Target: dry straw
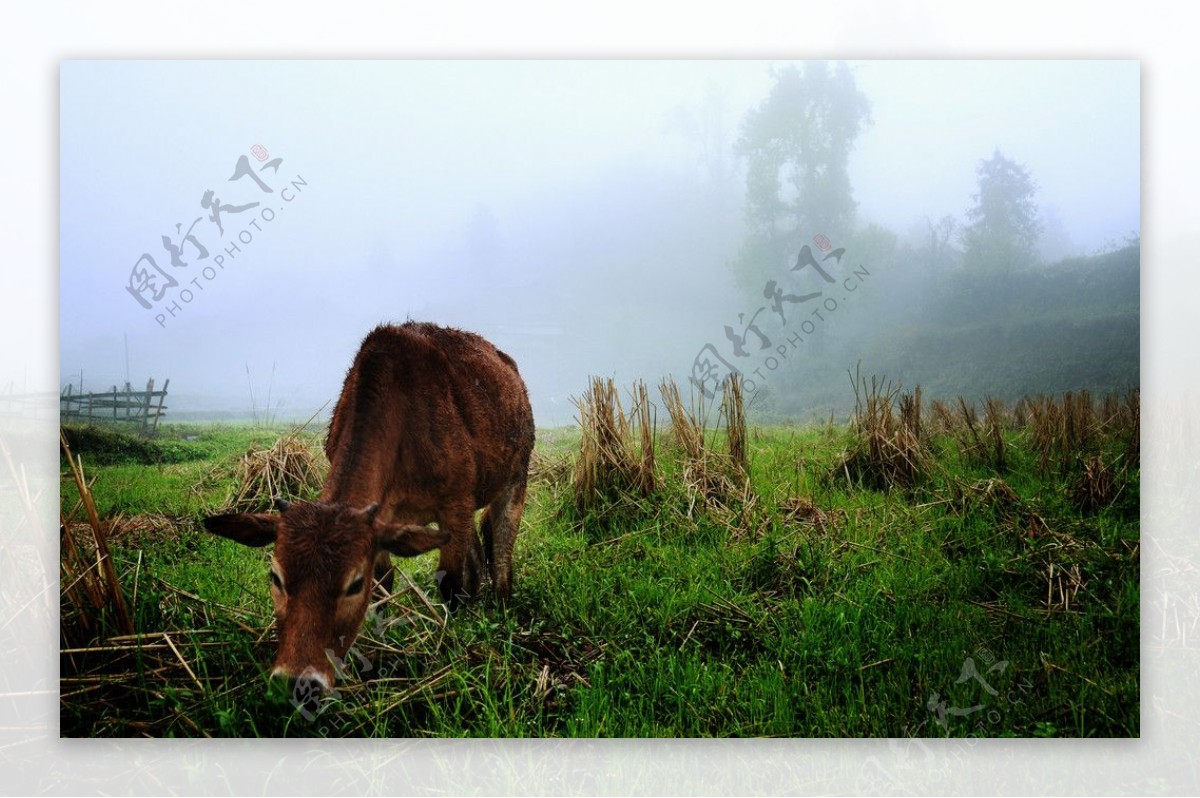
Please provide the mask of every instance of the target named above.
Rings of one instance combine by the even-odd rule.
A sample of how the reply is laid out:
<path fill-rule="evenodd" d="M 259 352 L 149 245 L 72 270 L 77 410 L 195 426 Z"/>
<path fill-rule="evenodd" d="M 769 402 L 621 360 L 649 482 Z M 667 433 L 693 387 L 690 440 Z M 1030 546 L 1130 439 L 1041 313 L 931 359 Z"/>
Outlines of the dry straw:
<path fill-rule="evenodd" d="M 924 432 L 921 419 L 922 405 L 922 388 L 918 384 L 911 393 L 902 393 L 899 398 L 900 418 L 901 426 L 911 430 L 919 440 L 924 440 Z"/>
<path fill-rule="evenodd" d="M 648 496 L 657 489 L 657 481 L 655 473 L 655 424 L 646 386 L 643 381 L 636 381 L 632 390 L 633 408 L 632 427 L 639 432 L 640 456 L 635 473 L 636 486 L 643 496 Z"/>
<path fill-rule="evenodd" d="M 99 517 L 83 468 L 82 457 L 72 454 L 65 435 L 60 428 L 60 445 L 80 497 L 78 502 L 70 512 L 63 512 L 60 518 L 62 589 L 63 601 L 72 611 L 71 615 L 85 634 L 94 634 L 106 628 L 95 614 L 110 615 L 118 634 L 132 634 L 133 626 L 124 594 L 108 548 L 107 530 Z M 74 522 L 74 517 L 80 508 L 85 511 L 87 525 Z M 64 636 L 73 624 L 64 623 Z"/>
<path fill-rule="evenodd" d="M 1126 432 L 1126 448 L 1125 455 L 1128 466 L 1132 468 L 1138 468 L 1140 464 L 1140 390 L 1132 389 L 1127 393 L 1123 421 Z"/>
<path fill-rule="evenodd" d="M 985 408 L 984 421 L 986 440 L 986 450 L 990 456 L 992 468 L 998 473 L 1006 473 L 1007 467 L 1005 440 L 1003 435 L 1005 426 L 1005 410 L 1003 401 L 997 398 L 988 397 L 985 401 Z"/>
<path fill-rule="evenodd" d="M 1115 470 L 1099 455 L 1085 457 L 1082 462 L 1082 471 L 1069 487 L 1069 496 L 1074 504 L 1084 513 L 1095 513 L 1113 503 L 1121 492 L 1122 487 Z"/>
<path fill-rule="evenodd" d="M 648 497 L 658 487 L 655 469 L 654 432 L 647 392 L 643 383 L 636 383 L 633 390 L 633 414 L 626 418 L 613 379 L 593 377 L 583 397 L 574 401 L 579 412 L 578 419 L 581 431 L 580 453 L 575 462 L 572 484 L 576 508 L 581 512 L 628 495 Z"/>
<path fill-rule="evenodd" d="M 932 422 L 928 429 L 929 433 L 934 435 L 953 434 L 958 425 L 953 413 L 942 399 L 934 399 L 931 404 Z"/>
<path fill-rule="evenodd" d="M 724 425 L 727 448 L 723 452 L 710 445 L 705 427 L 706 410 L 694 397 L 690 411 L 682 402 L 678 388 L 672 380 L 665 380 L 659 387 L 672 421 L 672 437 L 684 454 L 683 482 L 689 499 L 687 515 L 690 519 L 698 503 L 734 531 L 745 527 L 758 498 L 751 489 L 748 438 L 741 379 L 738 375 L 732 375 L 722 383 L 722 400 L 718 415 L 718 426 Z"/>
<path fill-rule="evenodd" d="M 1055 468 L 1064 476 L 1083 464 L 1085 476 L 1088 470 L 1086 460 L 1099 452 L 1104 441 L 1115 439 L 1123 442 L 1124 468 L 1137 468 L 1140 451 L 1139 441 L 1140 425 L 1140 393 L 1134 388 L 1122 399 L 1116 394 L 1105 395 L 1097 407 L 1088 391 L 1066 392 L 1059 401 L 1052 397 L 1040 396 L 1023 400 L 1027 429 L 1039 459 L 1039 468 L 1044 475 Z M 1091 471 L 1098 472 L 1093 461 Z M 1021 420 L 1014 415 L 1014 424 Z"/>
<path fill-rule="evenodd" d="M 682 401 L 678 387 L 673 380 L 668 378 L 660 382 L 659 391 L 671 420 L 670 438 L 684 453 L 689 460 L 703 460 L 705 447 L 705 435 L 702 412 L 690 412 Z"/>
<path fill-rule="evenodd" d="M 251 512 L 268 510 L 276 497 L 305 498 L 318 495 L 324 482 L 327 464 L 323 453 L 314 441 L 306 439 L 298 428 L 280 437 L 271 447 L 263 449 L 251 449 L 240 457 L 234 468 L 234 486 L 221 509 L 228 512 Z"/>
<path fill-rule="evenodd" d="M 646 385 L 637 381 L 630 392 L 631 412 L 626 416 L 613 380 L 592 378 L 583 397 L 576 401 L 581 432 L 580 448 L 572 477 L 574 504 L 579 513 L 621 505 L 635 506 L 662 487 L 656 459 L 656 425 Z M 683 458 L 682 481 L 691 500 L 688 514 L 698 501 L 710 508 L 753 503 L 749 483 L 749 448 L 742 387 L 738 378 L 726 381 L 717 423 L 724 426 L 728 449 L 720 452 L 708 444 L 703 406 L 686 406 L 677 385 L 669 378 L 661 382 L 658 388 L 671 423 L 668 439 Z"/>
<path fill-rule="evenodd" d="M 920 431 L 920 388 L 901 398 L 899 387 L 874 376 L 869 381 L 856 373 L 852 378 L 855 395 L 855 409 L 852 426 L 856 436 L 851 449 L 835 467 L 835 471 L 873 487 L 886 490 L 895 487 L 910 488 L 918 483 L 926 470 L 929 459 Z"/>
<path fill-rule="evenodd" d="M 743 475 L 749 475 L 749 456 L 747 442 L 747 427 L 744 407 L 742 381 L 739 375 L 733 374 L 724 381 L 721 414 L 725 422 L 729 457 L 732 464 Z"/>

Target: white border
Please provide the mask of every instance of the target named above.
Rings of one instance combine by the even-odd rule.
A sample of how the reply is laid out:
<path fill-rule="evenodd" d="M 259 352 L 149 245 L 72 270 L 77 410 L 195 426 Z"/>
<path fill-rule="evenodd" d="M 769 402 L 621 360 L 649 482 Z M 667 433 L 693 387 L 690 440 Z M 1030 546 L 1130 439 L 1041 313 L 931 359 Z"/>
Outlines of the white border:
<path fill-rule="evenodd" d="M 1196 675 L 1197 567 L 1195 468 L 1200 432 L 1186 389 L 1200 383 L 1196 342 L 1195 221 L 1198 173 L 1195 34 L 1174 14 L 1109 2 L 1012 2 L 979 12 L 970 4 L 946 2 L 853 3 L 850 8 L 796 3 L 495 3 L 441 2 L 399 12 L 379 4 L 338 3 L 302 10 L 294 3 L 74 3 L 46 0 L 6 9 L 0 76 L 0 105 L 8 121 L 0 128 L 2 252 L 0 384 L 57 392 L 57 277 L 58 64 L 65 58 L 724 57 L 767 58 L 841 57 L 1089 57 L 1141 59 L 1143 72 L 1143 400 L 1145 425 L 1143 482 L 1142 739 L 1129 741 L 989 741 L 935 745 L 931 759 L 905 757 L 883 741 L 99 741 L 58 739 L 56 567 L 57 466 L 54 407 L 34 418 L 4 419 L 1 433 L 36 496 L 41 536 L 35 535 L 13 504 L 7 468 L 0 460 L 2 558 L 48 564 L 47 573 L 2 590 L 0 716 L 0 792 L 257 793 L 719 794 L 795 793 L 1193 793 L 1200 789 L 1194 743 L 1200 736 Z"/>

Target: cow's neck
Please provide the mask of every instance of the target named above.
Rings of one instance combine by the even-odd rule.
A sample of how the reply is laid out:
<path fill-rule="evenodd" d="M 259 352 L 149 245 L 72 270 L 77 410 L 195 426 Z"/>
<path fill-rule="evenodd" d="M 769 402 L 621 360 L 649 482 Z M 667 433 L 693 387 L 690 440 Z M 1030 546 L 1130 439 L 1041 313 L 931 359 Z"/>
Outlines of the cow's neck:
<path fill-rule="evenodd" d="M 391 459 L 395 457 L 396 441 L 383 440 L 383 436 L 367 437 L 355 434 L 345 446 L 339 447 L 330 465 L 330 470 L 321 494 L 321 501 L 328 503 L 340 503 L 361 508 L 375 502 L 383 501 L 393 477 Z"/>
<path fill-rule="evenodd" d="M 329 446 L 330 470 L 322 494 L 322 501 L 364 507 L 375 502 L 384 502 L 395 476 L 401 431 L 396 419 L 404 416 L 405 392 L 395 389 L 397 382 L 393 360 L 380 353 L 360 352 L 349 375 L 331 421 Z"/>
<path fill-rule="evenodd" d="M 330 465 L 329 478 L 325 480 L 325 486 L 320 493 L 320 501 L 330 504 L 345 504 L 362 508 L 383 498 L 388 483 L 381 469 L 369 466 L 365 463 L 360 465 L 352 463 L 352 458 L 343 458 L 342 462 Z"/>

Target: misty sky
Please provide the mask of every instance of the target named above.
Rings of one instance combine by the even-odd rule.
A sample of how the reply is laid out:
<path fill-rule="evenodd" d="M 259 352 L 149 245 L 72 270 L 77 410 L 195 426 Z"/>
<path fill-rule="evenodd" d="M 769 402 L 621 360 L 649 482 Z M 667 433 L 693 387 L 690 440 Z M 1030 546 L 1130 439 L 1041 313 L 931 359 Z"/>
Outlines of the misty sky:
<path fill-rule="evenodd" d="M 125 380 L 125 337 L 132 383 L 170 377 L 173 409 L 266 410 L 268 389 L 281 417 L 305 417 L 336 396 L 359 341 L 376 323 L 410 317 L 476 329 L 514 356 L 525 375 L 540 423 L 566 423 L 590 373 L 628 379 L 687 374 L 693 353 L 738 311 L 727 264 L 740 244 L 742 174 L 732 151 L 742 116 L 766 97 L 772 84 L 769 62 L 469 62 L 104 62 L 64 62 L 61 71 L 61 378 L 97 391 Z M 964 215 L 976 186 L 975 167 L 997 149 L 1027 167 L 1040 187 L 1036 200 L 1059 220 L 1074 253 L 1087 254 L 1140 230 L 1138 62 L 867 62 L 850 62 L 859 88 L 872 103 L 873 123 L 859 138 L 849 164 L 860 223 L 875 222 L 904 237 L 924 216 Z M 180 283 L 146 310 L 126 288 L 143 252 Z M 727 159 L 732 185 L 716 186 L 707 167 L 715 148 Z M 175 268 L 161 238 L 182 242 L 189 228 L 210 257 L 185 242 Z M 220 235 L 200 202 L 209 190 L 224 208 Z M 241 157 L 272 192 L 263 192 L 249 175 L 229 181 Z"/>

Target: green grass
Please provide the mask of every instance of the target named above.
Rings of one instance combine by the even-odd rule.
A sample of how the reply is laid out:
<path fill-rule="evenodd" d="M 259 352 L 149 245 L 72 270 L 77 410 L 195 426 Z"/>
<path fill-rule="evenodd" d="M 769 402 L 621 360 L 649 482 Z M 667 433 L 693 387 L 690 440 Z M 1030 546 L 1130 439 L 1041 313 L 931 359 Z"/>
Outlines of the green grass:
<path fill-rule="evenodd" d="M 1139 533 L 1136 477 L 1118 502 L 1094 515 L 1082 514 L 1066 498 L 1073 473 L 1040 474 L 1023 432 L 1011 433 L 1007 482 L 1020 498 L 1014 510 L 970 488 L 997 475 L 979 462 L 964 462 L 950 439 L 933 441 L 934 464 L 914 490 L 874 491 L 851 484 L 834 467 L 852 442 L 848 431 L 825 426 L 753 428 L 750 435 L 753 503 L 706 508 L 682 486 L 680 456 L 663 443 L 658 454 L 663 486 L 652 498 L 578 514 L 561 467 L 533 480 L 517 549 L 514 600 L 502 611 L 488 594 L 442 623 L 405 614 L 422 606 L 410 591 L 382 614 L 410 622 L 361 637 L 337 693 L 309 720 L 266 675 L 274 651 L 265 552 L 204 534 L 199 519 L 218 507 L 228 487 L 219 474 L 251 445 L 269 445 L 281 432 L 224 425 L 173 434 L 174 462 L 98 464 L 81 451 L 101 515 L 152 513 L 176 518 L 171 530 L 126 534 L 112 544 L 128 597 L 136 582 L 135 623 L 145 635 L 142 650 L 62 654 L 62 733 L 67 736 L 785 736 L 1137 736 L 1139 732 Z M 1077 569 L 1084 581 L 1069 611 L 1046 600 L 1048 564 Z M 538 459 L 549 464 L 574 453 L 578 430 L 539 430 Z M 414 583 L 433 596 L 435 554 L 402 563 Z M 819 510 L 821 524 L 787 511 L 800 498 Z M 155 636 L 165 630 L 192 672 Z M 76 501 L 68 478 L 62 491 L 65 511 Z"/>

